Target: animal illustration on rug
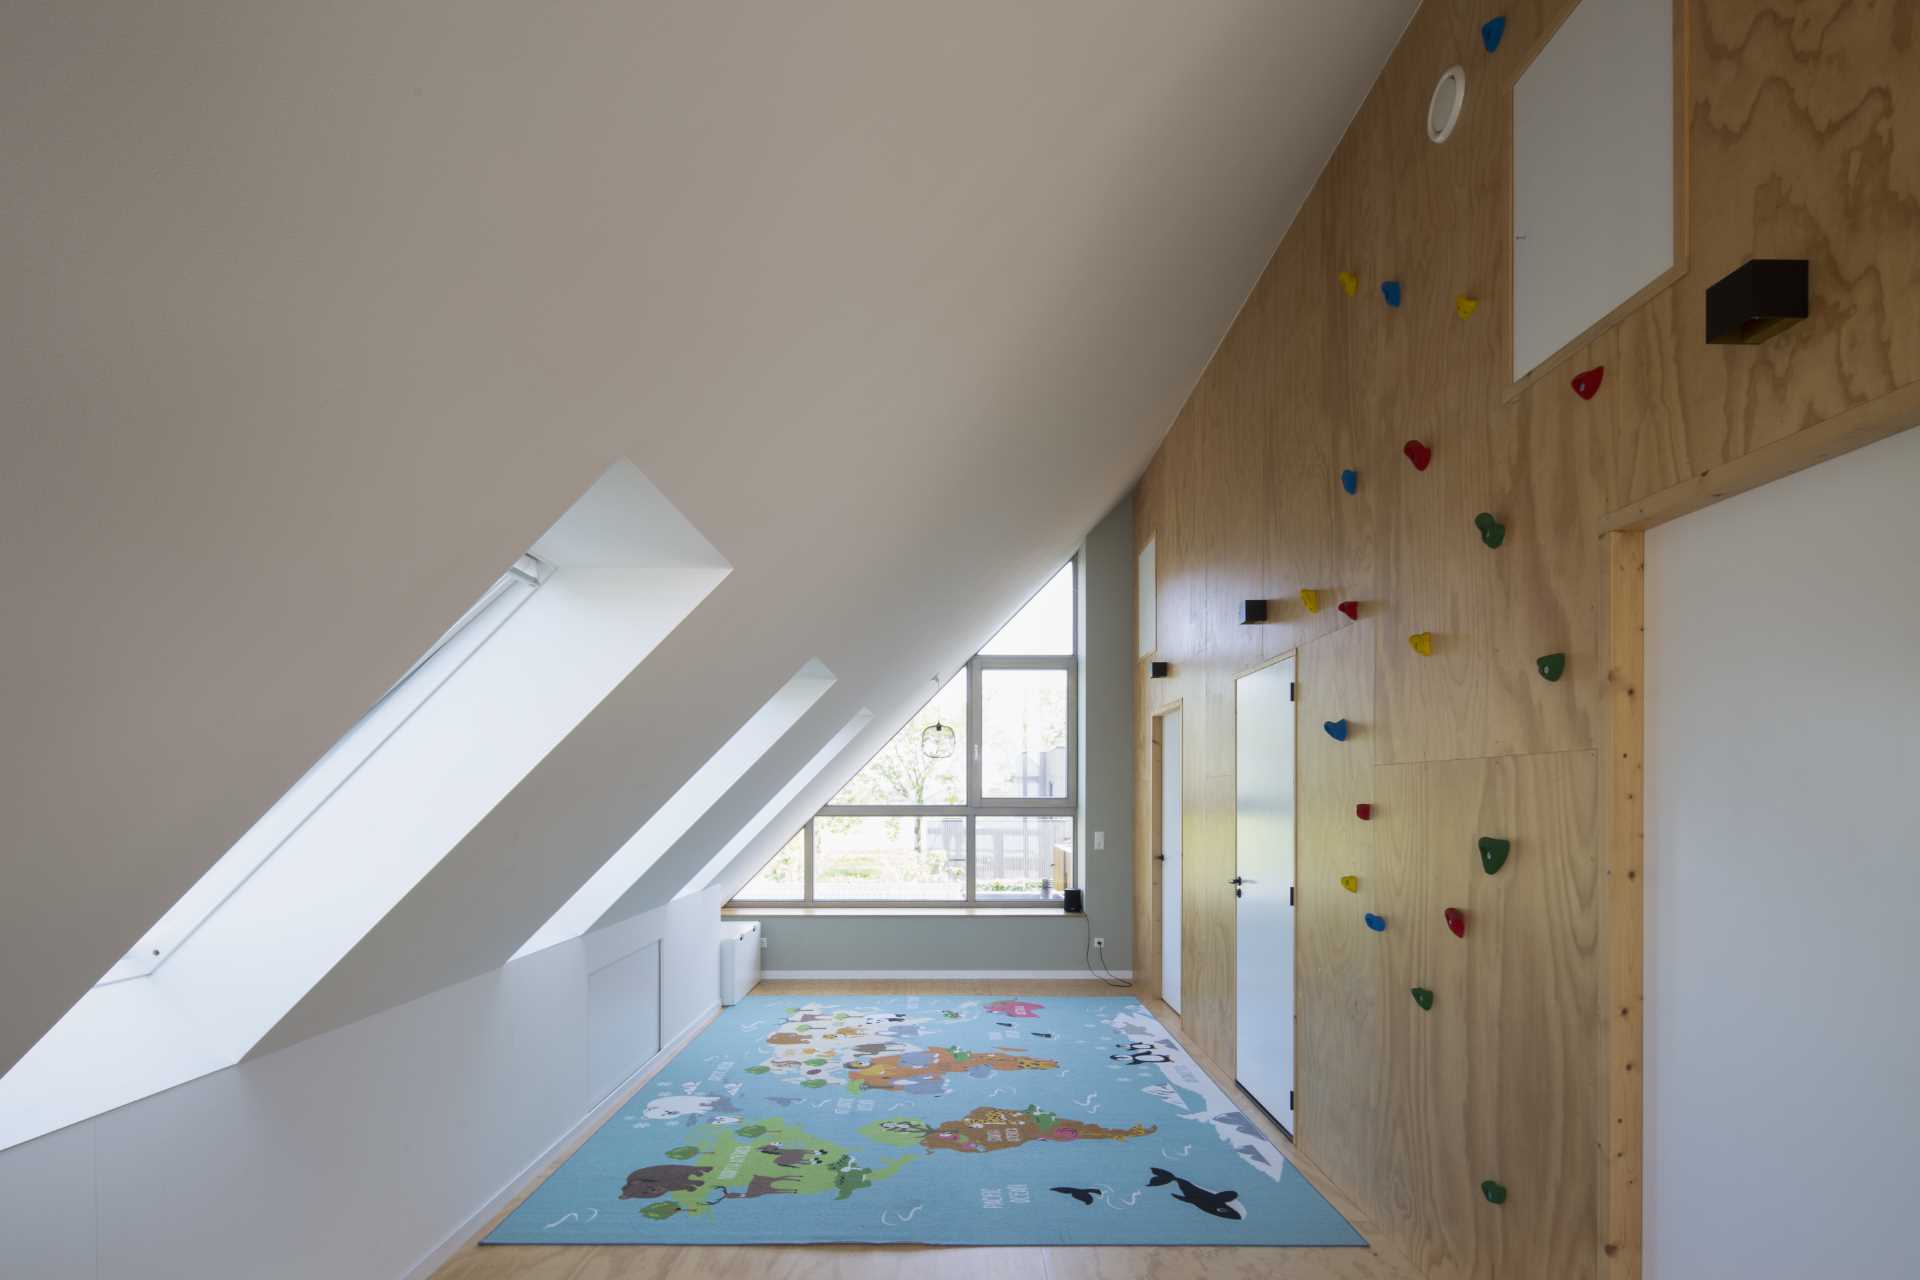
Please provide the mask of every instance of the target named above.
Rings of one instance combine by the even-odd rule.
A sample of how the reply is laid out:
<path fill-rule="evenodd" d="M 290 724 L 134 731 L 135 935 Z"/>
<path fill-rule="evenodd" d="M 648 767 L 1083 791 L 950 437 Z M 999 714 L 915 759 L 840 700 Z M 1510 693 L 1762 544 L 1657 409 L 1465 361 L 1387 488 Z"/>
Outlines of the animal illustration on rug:
<path fill-rule="evenodd" d="M 960 1074 L 981 1079 L 997 1071 L 1046 1070 L 1057 1069 L 1058 1062 L 1006 1051 L 972 1052 L 955 1047 L 940 1047 L 861 1060 L 850 1060 L 845 1064 L 848 1080 L 864 1088 L 938 1095 L 946 1092 L 945 1074 Z"/>
<path fill-rule="evenodd" d="M 1159 1167 L 1150 1167 L 1149 1187 L 1165 1185 L 1171 1183 L 1178 1185 L 1173 1198 L 1191 1205 L 1212 1216 L 1232 1220 L 1243 1220 L 1246 1215 L 1232 1203 L 1238 1200 L 1238 1192 L 1233 1190 L 1210 1191 Z"/>
<path fill-rule="evenodd" d="M 991 1002 L 984 1006 L 987 1011 L 1017 1018 L 1033 1018 L 1038 1016 L 1038 1011 L 1046 1006 L 1039 1003 L 1015 998 Z"/>
<path fill-rule="evenodd" d="M 695 1095 L 676 1096 L 668 1095 L 654 1098 L 647 1102 L 642 1115 L 648 1120 L 671 1120 L 695 1117 L 705 1117 L 718 1123 L 721 1118 L 710 1114 L 723 1100 L 717 1096 Z"/>
<path fill-rule="evenodd" d="M 911 1142 L 927 1150 L 984 1153 L 1003 1151 L 1033 1142 L 1062 1143 L 1103 1140 L 1124 1140 L 1146 1136 L 1157 1131 L 1156 1126 L 1136 1124 L 1122 1130 L 1060 1116 L 1031 1104 L 1019 1110 L 989 1106 L 977 1107 L 960 1119 L 931 1124 L 921 1121 L 887 1121 L 862 1128 L 865 1135 L 900 1145 Z"/>
<path fill-rule="evenodd" d="M 1051 1191 L 1067 1195 L 1084 1205 L 1089 1206 L 1093 1205 L 1096 1197 L 1102 1194 L 1101 1189 L 1097 1188 L 1079 1188 L 1063 1186 L 1050 1187 Z"/>
<path fill-rule="evenodd" d="M 1132 1065 L 1143 1065 L 1169 1063 L 1173 1060 L 1170 1056 L 1161 1051 L 1161 1046 L 1151 1042 L 1140 1042 L 1136 1041 L 1116 1045 L 1127 1052 L 1110 1055 L 1111 1060 Z"/>

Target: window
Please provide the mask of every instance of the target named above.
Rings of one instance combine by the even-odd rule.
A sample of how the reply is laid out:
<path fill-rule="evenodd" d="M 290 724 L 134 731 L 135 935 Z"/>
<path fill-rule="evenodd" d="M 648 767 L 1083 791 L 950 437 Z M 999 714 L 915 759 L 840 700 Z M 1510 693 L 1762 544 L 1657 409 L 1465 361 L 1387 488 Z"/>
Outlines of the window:
<path fill-rule="evenodd" d="M 532 595 L 550 569 L 533 555 L 523 555 L 334 745 L 215 864 L 96 985 L 106 985 L 151 975 L 348 781 Z"/>
<path fill-rule="evenodd" d="M 805 898 L 805 849 L 807 833 L 805 829 L 795 834 L 749 884 L 743 896 L 763 901 L 796 901 Z"/>
<path fill-rule="evenodd" d="M 817 660 L 810 660 L 721 746 L 553 915 L 514 955 L 515 960 L 584 934 L 762 757 L 836 682 L 832 672 Z"/>
<path fill-rule="evenodd" d="M 719 850 L 713 855 L 699 873 L 688 880 L 675 896 L 676 900 L 703 892 L 728 869 L 749 843 L 760 836 L 800 793 L 865 730 L 874 713 L 863 707 Z M 771 900 L 802 897 L 802 891 L 781 889 L 777 892 L 751 895 Z M 794 838 L 802 841 L 800 871 L 795 880 L 804 883 L 804 832 Z"/>
<path fill-rule="evenodd" d="M 739 905 L 1051 905 L 1076 881 L 1077 688 L 1076 565 L 1070 561 L 792 838 L 734 899 Z"/>
<path fill-rule="evenodd" d="M 457 846 L 731 571 L 726 561 L 632 463 L 614 463 L 530 548 L 530 556 L 493 584 L 259 819 L 0 1080 L 0 1150 L 227 1067 L 241 1060 Z M 299 654 L 289 654 L 288 679 L 300 677 Z"/>

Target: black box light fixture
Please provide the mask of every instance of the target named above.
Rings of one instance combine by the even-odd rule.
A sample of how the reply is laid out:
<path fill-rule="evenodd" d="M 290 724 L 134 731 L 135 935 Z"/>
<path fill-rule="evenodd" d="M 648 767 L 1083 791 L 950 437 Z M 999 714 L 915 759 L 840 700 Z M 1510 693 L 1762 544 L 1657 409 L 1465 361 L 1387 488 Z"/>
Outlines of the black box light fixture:
<path fill-rule="evenodd" d="M 1751 259 L 1707 289 L 1705 297 L 1706 343 L 1751 345 L 1765 342 L 1809 315 L 1809 261 L 1798 259 Z"/>
<path fill-rule="evenodd" d="M 1268 621 L 1268 601 L 1264 599 L 1248 599 L 1241 602 L 1239 609 L 1239 623 L 1243 625 L 1264 623 Z"/>
<path fill-rule="evenodd" d="M 1149 676 L 1153 679 L 1166 678 L 1169 674 L 1169 663 L 1165 661 L 1152 661 L 1150 665 Z"/>

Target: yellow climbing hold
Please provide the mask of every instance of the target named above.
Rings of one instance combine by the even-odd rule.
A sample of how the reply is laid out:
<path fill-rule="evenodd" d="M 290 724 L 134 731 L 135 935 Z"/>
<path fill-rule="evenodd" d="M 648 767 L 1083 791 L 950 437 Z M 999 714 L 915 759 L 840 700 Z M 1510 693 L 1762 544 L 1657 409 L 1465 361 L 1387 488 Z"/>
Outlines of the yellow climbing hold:
<path fill-rule="evenodd" d="M 1421 632 L 1410 635 L 1408 639 L 1411 646 L 1420 656 L 1431 656 L 1433 651 L 1432 636 L 1430 632 Z"/>
<path fill-rule="evenodd" d="M 1463 320 L 1470 318 L 1478 307 L 1478 300 L 1466 294 L 1458 294 L 1455 298 L 1455 307 L 1457 315 Z"/>
<path fill-rule="evenodd" d="M 1303 605 L 1309 614 L 1316 614 L 1319 610 L 1319 603 L 1317 591 L 1307 587 L 1299 592 L 1299 597 Z"/>
<path fill-rule="evenodd" d="M 1337 278 L 1342 289 L 1347 296 L 1351 297 L 1356 296 L 1359 282 L 1357 276 L 1350 272 L 1341 271 Z"/>
<path fill-rule="evenodd" d="M 1340 884 L 1347 891 L 1351 893 L 1358 893 L 1359 882 L 1357 877 L 1353 875 L 1340 876 Z"/>

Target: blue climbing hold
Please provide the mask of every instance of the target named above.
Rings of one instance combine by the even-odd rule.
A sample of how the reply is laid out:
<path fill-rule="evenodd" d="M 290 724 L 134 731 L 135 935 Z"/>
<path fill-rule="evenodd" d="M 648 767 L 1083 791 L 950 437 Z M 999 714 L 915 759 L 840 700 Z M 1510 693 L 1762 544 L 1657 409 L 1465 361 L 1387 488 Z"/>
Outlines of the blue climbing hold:
<path fill-rule="evenodd" d="M 1401 304 L 1401 284 L 1396 280 L 1388 280 L 1381 285 L 1381 291 L 1388 306 L 1398 308 Z"/>
<path fill-rule="evenodd" d="M 1345 742 L 1348 736 L 1348 722 L 1344 718 L 1339 720 L 1325 722 L 1323 726 L 1327 734 L 1336 741 Z"/>
<path fill-rule="evenodd" d="M 1376 932 L 1384 932 L 1386 928 L 1386 920 L 1382 916 L 1372 913 L 1366 913 L 1364 919 L 1368 928 Z"/>
<path fill-rule="evenodd" d="M 1506 25 L 1506 17 L 1498 15 L 1481 26 L 1481 35 L 1486 52 L 1491 53 L 1495 52 L 1501 43 Z"/>
<path fill-rule="evenodd" d="M 1347 494 L 1351 495 L 1357 493 L 1357 471 L 1350 468 L 1342 471 L 1340 479 L 1342 487 Z"/>

